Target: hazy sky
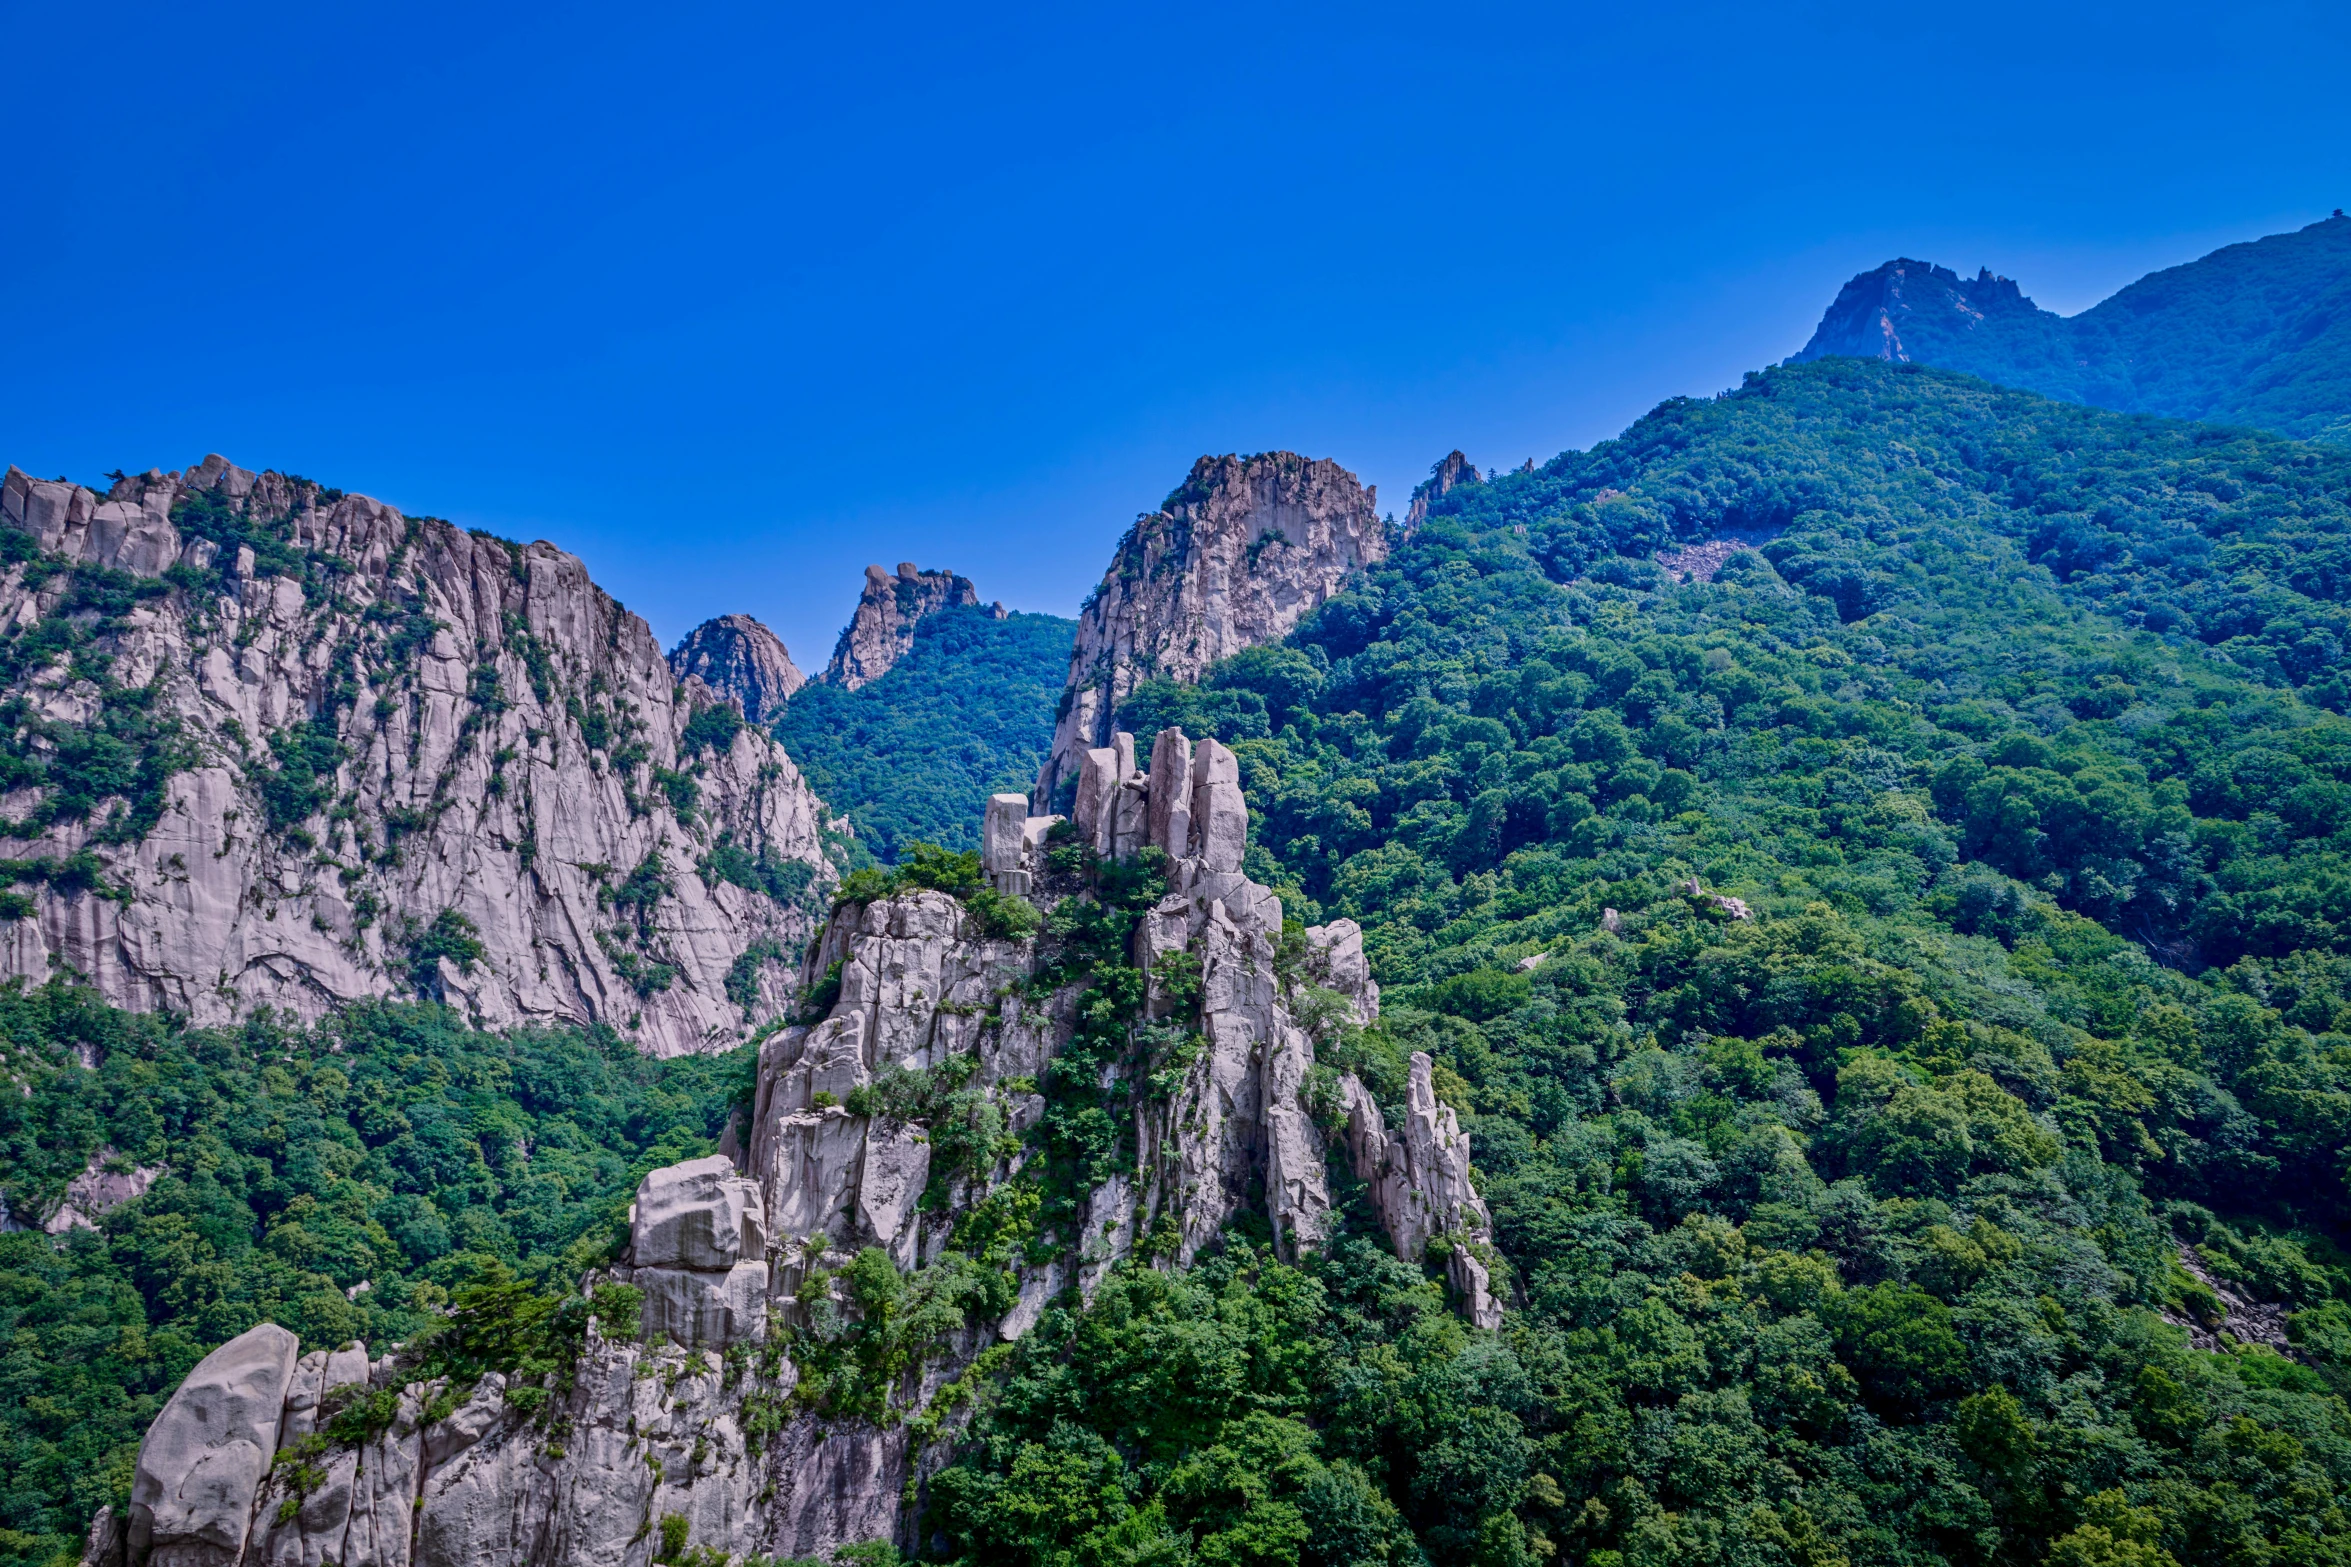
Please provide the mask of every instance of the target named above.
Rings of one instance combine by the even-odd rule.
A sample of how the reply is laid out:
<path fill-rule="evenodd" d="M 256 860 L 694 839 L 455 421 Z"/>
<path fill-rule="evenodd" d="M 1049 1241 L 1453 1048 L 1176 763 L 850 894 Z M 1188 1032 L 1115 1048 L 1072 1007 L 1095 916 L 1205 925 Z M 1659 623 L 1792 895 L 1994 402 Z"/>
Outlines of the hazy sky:
<path fill-rule="evenodd" d="M 1335 458 L 1377 484 L 1387 510 L 1453 445 L 1488 467 L 1591 444 L 1671 394 L 1713 392 L 1797 348 L 1842 280 L 1899 253 L 2012 275 L 2043 305 L 2077 311 L 2145 271 L 2351 206 L 2351 7 L 2340 5 L 1573 6 L 928 8 L 108 5 L 7 4 L 0 461 L 80 479 L 222 454 L 575 552 L 668 642 L 707 614 L 747 610 L 777 627 L 804 665 L 824 659 L 870 561 L 954 567 L 1014 607 L 1071 613 L 1135 512 L 1157 505 L 1200 453 L 1288 448 Z"/>

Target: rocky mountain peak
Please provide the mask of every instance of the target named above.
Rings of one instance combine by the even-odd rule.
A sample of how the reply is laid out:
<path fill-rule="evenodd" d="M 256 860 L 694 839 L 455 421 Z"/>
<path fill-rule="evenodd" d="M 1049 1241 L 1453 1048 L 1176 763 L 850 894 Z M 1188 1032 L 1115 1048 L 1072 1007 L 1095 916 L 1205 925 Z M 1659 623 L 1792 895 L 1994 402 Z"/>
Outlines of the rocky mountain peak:
<path fill-rule="evenodd" d="M 850 623 L 845 627 L 821 679 L 854 690 L 881 677 L 912 648 L 915 630 L 922 620 L 947 609 L 976 606 L 980 603 L 972 581 L 949 571 L 920 571 L 910 562 L 900 562 L 894 574 L 876 564 L 866 567 L 864 589 Z M 1006 618 L 1002 604 L 990 606 L 996 619 Z"/>
<path fill-rule="evenodd" d="M 1032 797 L 1043 806 L 1076 781 L 1084 752 L 1109 744 L 1116 707 L 1142 682 L 1158 676 L 1195 681 L 1209 665 L 1243 649 L 1278 639 L 1336 592 L 1352 572 L 1386 558 L 1389 540 L 1376 508 L 1376 491 L 1333 461 L 1277 452 L 1248 456 L 1203 456 L 1159 510 L 1140 516 L 1119 542 L 1113 561 L 1082 611 L 1062 713 Z"/>
<path fill-rule="evenodd" d="M 765 725 L 780 715 L 788 699 L 807 682 L 780 638 L 762 623 L 747 615 L 731 614 L 709 619 L 687 634 L 668 655 L 668 664 L 677 681 L 700 678 L 713 692 L 736 701 L 748 722 Z"/>
<path fill-rule="evenodd" d="M 1479 472 L 1460 450 L 1455 449 L 1433 466 L 1429 478 L 1414 488 L 1403 527 L 1405 538 L 1413 536 L 1427 517 L 1430 507 L 1458 485 L 1482 482 Z"/>
<path fill-rule="evenodd" d="M 1121 1266 L 1186 1267 L 1243 1215 L 1262 1215 L 1279 1254 L 1295 1259 L 1330 1243 L 1332 1158 L 1341 1152 L 1399 1258 L 1416 1265 L 1441 1249 L 1454 1306 L 1482 1330 L 1499 1327 L 1491 1214 L 1472 1183 L 1471 1140 L 1438 1092 L 1429 1055 L 1412 1055 L 1404 1102 L 1384 1109 L 1354 1072 L 1317 1069 L 1314 1015 L 1336 1005 L 1367 1026 L 1379 1011 L 1357 924 L 1344 918 L 1285 935 L 1281 897 L 1241 872 L 1249 817 L 1233 752 L 1170 727 L 1141 748 L 1130 733 L 1088 753 L 1076 820 L 1028 816 L 1018 793 L 986 802 L 983 862 L 995 900 L 1095 900 L 1104 863 L 1149 857 L 1165 893 L 1127 918 L 1132 961 L 1151 977 L 1132 1026 L 1189 1039 L 1179 1052 L 1097 1065 L 1126 1155 L 1088 1174 L 1049 1229 L 989 1241 L 976 1216 L 1036 1211 L 1038 1146 L 1020 1140 L 1048 1111 L 1038 1086 L 1073 1047 L 1093 977 L 1061 966 L 1050 934 L 1005 935 L 973 898 L 917 886 L 841 903 L 806 954 L 802 976 L 829 1006 L 762 1039 L 748 1142 L 644 1175 L 627 1214 L 627 1248 L 588 1282 L 634 1293 L 634 1332 L 590 1316 L 572 1373 L 550 1394 L 494 1370 L 463 1386 L 437 1380 L 417 1353 L 315 1348 L 268 1322 L 212 1351 L 159 1412 L 140 1451 L 125 1517 L 102 1511 L 91 1532 L 87 1567 L 339 1562 L 349 1567 L 621 1567 L 645 1561 L 640 1523 L 675 1517 L 700 1543 L 692 1560 L 828 1557 L 851 1542 L 922 1543 L 923 1481 L 970 1416 L 966 1374 L 995 1345 L 1023 1337 L 1055 1300 L 1090 1297 Z M 841 1259 L 883 1254 L 911 1300 L 989 1279 L 989 1296 L 952 1295 L 971 1320 L 938 1335 L 880 1390 L 886 1419 L 839 1419 L 803 1383 L 828 1372 L 809 1352 L 868 1310 L 843 1285 Z M 391 1418 L 359 1444 L 309 1442 L 352 1391 L 377 1398 Z M 951 1108 L 913 1110 L 891 1097 L 917 1081 L 962 1084 Z M 992 1248 L 978 1259 L 958 1251 L 970 1231 Z M 289 1448 L 315 1460 L 309 1472 L 275 1458 Z"/>
<path fill-rule="evenodd" d="M 1949 353 L 1952 340 L 1976 334 L 1987 326 L 2012 327 L 2042 318 L 2053 324 L 2062 319 L 2036 306 L 2013 280 L 1981 268 L 1974 279 L 1964 279 L 1950 268 L 1911 258 L 1897 258 L 1847 281 L 1827 310 L 1809 342 L 1791 361 L 1800 362 L 1831 356 L 1874 358 L 1895 362 L 1940 362 Z"/>
<path fill-rule="evenodd" d="M 41 653 L 11 666 L 0 691 L 24 716 L 4 746 L 14 783 L 0 799 L 0 852 L 12 859 L 92 865 L 73 881 L 46 881 L 0 921 L 0 974 L 39 982 L 61 967 L 83 974 L 110 1004 L 222 1023 L 265 1005 L 311 1019 L 364 996 L 429 994 L 486 1026 L 603 1020 L 659 1055 L 730 1043 L 794 993 L 784 955 L 804 945 L 833 872 L 824 852 L 825 811 L 779 744 L 714 706 L 708 686 L 675 680 L 646 624 L 597 588 L 578 559 L 548 543 L 518 544 L 214 455 L 186 471 L 119 476 L 105 494 L 9 469 L 0 488 L 0 527 L 17 533 L 0 571 L 0 624 L 42 628 Z M 89 567 L 141 579 L 127 595 Z M 94 753 L 122 759 L 102 772 L 75 760 Z"/>

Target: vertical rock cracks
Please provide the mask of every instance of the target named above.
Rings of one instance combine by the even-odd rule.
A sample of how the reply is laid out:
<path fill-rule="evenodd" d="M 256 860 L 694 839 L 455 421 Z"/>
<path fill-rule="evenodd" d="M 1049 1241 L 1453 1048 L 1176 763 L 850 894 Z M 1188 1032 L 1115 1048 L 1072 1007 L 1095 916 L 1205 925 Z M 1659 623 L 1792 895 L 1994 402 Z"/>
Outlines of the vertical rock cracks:
<path fill-rule="evenodd" d="M 1088 750 L 1074 819 L 1024 817 L 1018 795 L 989 800 L 980 879 L 954 888 L 909 886 L 838 906 L 807 953 L 801 976 L 821 1009 L 765 1038 L 743 1167 L 722 1154 L 652 1172 L 638 1190 L 627 1251 L 572 1308 L 597 1313 L 563 1376 L 512 1383 L 495 1371 L 459 1387 L 396 1355 L 369 1363 L 363 1348 L 297 1358 L 289 1334 L 261 1327 L 208 1358 L 159 1418 L 142 1453 L 133 1513 L 93 1531 L 93 1562 L 368 1567 L 645 1563 L 666 1520 L 699 1550 L 806 1557 L 866 1538 L 912 1544 L 924 1478 L 947 1458 L 961 1400 L 941 1392 L 1073 1289 L 1082 1296 L 1120 1263 L 1184 1266 L 1236 1221 L 1262 1222 L 1285 1257 L 1315 1251 L 1331 1234 L 1330 1156 L 1349 1161 L 1399 1254 L 1415 1259 L 1442 1245 L 1463 1311 L 1484 1327 L 1500 1320 L 1477 1253 L 1489 1234 L 1454 1111 L 1438 1101 L 1424 1056 L 1393 1126 L 1353 1075 L 1337 1075 L 1332 1149 L 1308 1104 L 1315 1043 L 1293 1014 L 1308 985 L 1370 1023 L 1379 1004 L 1352 921 L 1284 934 L 1280 898 L 1241 872 L 1249 816 L 1232 752 L 1169 729 L 1153 739 L 1145 771 L 1131 736 Z M 321 1413 L 373 1397 L 377 1420 L 358 1444 L 319 1446 Z M 1054 1138 L 1099 1111 L 1106 1134 L 1087 1163 Z M 952 1307 L 917 1342 L 894 1336 L 940 1302 Z"/>
<path fill-rule="evenodd" d="M 41 881 L 22 915 L 0 921 L 0 974 L 43 980 L 59 965 L 86 975 L 111 1004 L 219 1023 L 265 1003 L 310 1019 L 361 996 L 438 995 L 486 1026 L 602 1019 L 659 1055 L 731 1044 L 793 993 L 788 962 L 814 928 L 817 883 L 830 881 L 822 807 L 781 747 L 737 716 L 696 676 L 675 681 L 646 625 L 596 588 L 578 559 L 546 543 L 517 545 L 274 473 L 251 474 L 216 457 L 191 470 L 120 478 L 106 495 L 9 470 L 0 493 L 0 625 L 13 631 L 0 662 L 0 742 L 16 785 L 0 796 L 0 855 L 22 866 L 80 866 Z M 114 770 L 75 768 L 94 748 L 129 759 Z"/>
<path fill-rule="evenodd" d="M 1389 540 L 1376 508 L 1376 491 L 1334 462 L 1285 452 L 1202 458 L 1159 511 L 1141 516 L 1122 538 L 1110 567 L 1083 609 L 1051 751 L 1031 794 L 1037 810 L 1057 808 L 1089 751 L 1111 744 L 1116 711 L 1139 684 L 1158 676 L 1195 682 L 1212 663 L 1248 648 L 1277 640 L 1340 590 L 1350 573 L 1387 558 Z"/>

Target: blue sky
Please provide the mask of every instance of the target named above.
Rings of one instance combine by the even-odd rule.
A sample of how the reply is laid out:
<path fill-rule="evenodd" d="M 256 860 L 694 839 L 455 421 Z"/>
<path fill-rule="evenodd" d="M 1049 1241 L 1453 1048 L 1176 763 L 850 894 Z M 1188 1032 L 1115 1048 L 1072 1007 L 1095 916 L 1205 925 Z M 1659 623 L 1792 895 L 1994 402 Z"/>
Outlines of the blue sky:
<path fill-rule="evenodd" d="M 1449 447 L 1504 466 L 1603 439 L 1667 395 L 1712 392 L 1797 348 L 1842 280 L 1897 253 L 2006 273 L 2052 309 L 2078 310 L 2146 271 L 2351 206 L 2351 9 L 2337 4 L 1944 6 L 926 7 L 39 6 L 8 2 L 7 244 L 0 247 L 0 461 L 78 478 L 223 454 L 572 551 L 668 641 L 708 614 L 747 610 L 777 627 L 804 665 L 823 661 L 870 560 L 954 567 L 1014 607 L 1072 613 L 1131 516 L 1156 504 L 1200 453 L 1288 448 L 1338 459 L 1378 485 L 1389 510 Z"/>

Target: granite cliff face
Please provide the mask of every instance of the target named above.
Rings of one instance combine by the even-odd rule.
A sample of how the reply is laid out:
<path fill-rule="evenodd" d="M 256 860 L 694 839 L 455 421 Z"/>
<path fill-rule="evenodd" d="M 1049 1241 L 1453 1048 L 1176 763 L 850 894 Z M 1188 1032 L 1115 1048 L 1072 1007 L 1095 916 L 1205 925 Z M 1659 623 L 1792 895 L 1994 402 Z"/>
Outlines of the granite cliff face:
<path fill-rule="evenodd" d="M 900 562 L 893 576 L 877 564 L 866 567 L 864 587 L 857 607 L 820 679 L 855 690 L 883 675 L 912 648 L 916 626 L 925 618 L 950 608 L 978 606 L 977 592 L 970 580 L 946 571 L 918 571 L 912 562 Z M 999 621 L 1006 613 L 1000 603 L 991 607 Z"/>
<path fill-rule="evenodd" d="M 484 1025 L 603 1019 L 652 1053 L 673 1054 L 733 1041 L 792 996 L 789 962 L 814 927 L 804 890 L 829 879 L 822 807 L 778 745 L 737 720 L 698 677 L 676 683 L 646 625 L 596 588 L 577 559 L 548 544 L 516 545 L 274 473 L 250 473 L 215 457 L 183 473 L 123 477 L 107 495 L 9 470 L 0 500 L 0 712 L 0 817 L 17 892 L 0 909 L 0 973 L 40 981 L 61 966 L 85 974 L 110 1003 L 221 1022 L 265 1003 L 309 1019 L 360 996 L 437 994 Z"/>
<path fill-rule="evenodd" d="M 747 615 L 733 614 L 712 618 L 693 629 L 667 656 L 668 667 L 680 683 L 696 677 L 719 695 L 735 699 L 749 723 L 767 725 L 781 714 L 790 697 L 806 683 L 806 676 L 797 668 L 780 638 L 762 623 Z"/>
<path fill-rule="evenodd" d="M 1193 681 L 1212 663 L 1246 648 L 1278 639 L 1334 594 L 1352 571 L 1387 558 L 1388 539 L 1376 509 L 1376 492 L 1332 461 L 1271 452 L 1249 457 L 1203 457 L 1159 511 L 1141 516 L 1120 541 L 1111 566 L 1082 612 L 1063 704 L 1050 753 L 1031 795 L 1039 809 L 1055 803 L 1078 776 L 1085 751 L 1109 744 L 1117 707 L 1138 685 L 1158 675 Z"/>
<path fill-rule="evenodd" d="M 1120 1262 L 1183 1266 L 1253 1207 L 1289 1256 L 1321 1246 L 1333 1222 L 1326 1163 L 1340 1140 L 1400 1254 L 1417 1259 L 1442 1237 L 1461 1310 L 1483 1328 L 1500 1322 L 1485 1270 L 1487 1214 L 1469 1180 L 1469 1146 L 1420 1056 L 1394 1126 L 1352 1075 L 1321 1073 L 1293 1010 L 1309 987 L 1366 1021 L 1379 1005 L 1352 922 L 1313 928 L 1284 956 L 1280 899 L 1239 872 L 1248 816 L 1231 752 L 1170 730 L 1156 737 L 1145 773 L 1130 735 L 1086 754 L 1076 821 L 1030 817 L 1017 793 L 989 801 L 982 858 L 989 892 L 1041 905 L 1096 900 L 1110 863 L 1159 850 L 1163 891 L 1135 917 L 1127 959 L 1148 978 L 1118 1050 L 1067 1067 L 1092 972 L 1072 972 L 1052 935 L 993 935 L 978 902 L 927 889 L 842 904 L 809 952 L 804 979 L 835 998 L 823 1018 L 774 1031 L 763 1041 L 748 1149 L 652 1172 L 632 1206 L 627 1254 L 588 1285 L 641 1292 L 637 1330 L 591 1317 L 568 1374 L 513 1383 L 496 1372 L 460 1388 L 358 1347 L 299 1356 L 291 1335 L 265 1324 L 199 1365 L 148 1433 L 127 1517 L 100 1516 L 87 1558 L 93 1567 L 265 1563 L 296 1567 L 644 1567 L 666 1533 L 711 1554 L 809 1556 L 866 1539 L 918 1543 L 924 1492 L 969 1405 L 939 1393 L 989 1345 L 1019 1338 L 1066 1289 L 1088 1292 Z M 899 1277 L 893 1300 L 938 1299 L 945 1280 L 998 1280 L 856 1415 L 835 1409 L 841 1353 L 862 1329 L 853 1276 L 878 1252 Z M 1120 1083 L 1134 1151 L 1056 1210 L 1033 1206 L 1050 1181 L 1039 1130 L 1050 1096 Z M 1047 1215 L 975 1258 L 957 1250 L 965 1220 L 982 1209 Z M 328 1414 L 363 1395 L 375 1397 L 382 1421 L 356 1444 L 319 1441 Z"/>

